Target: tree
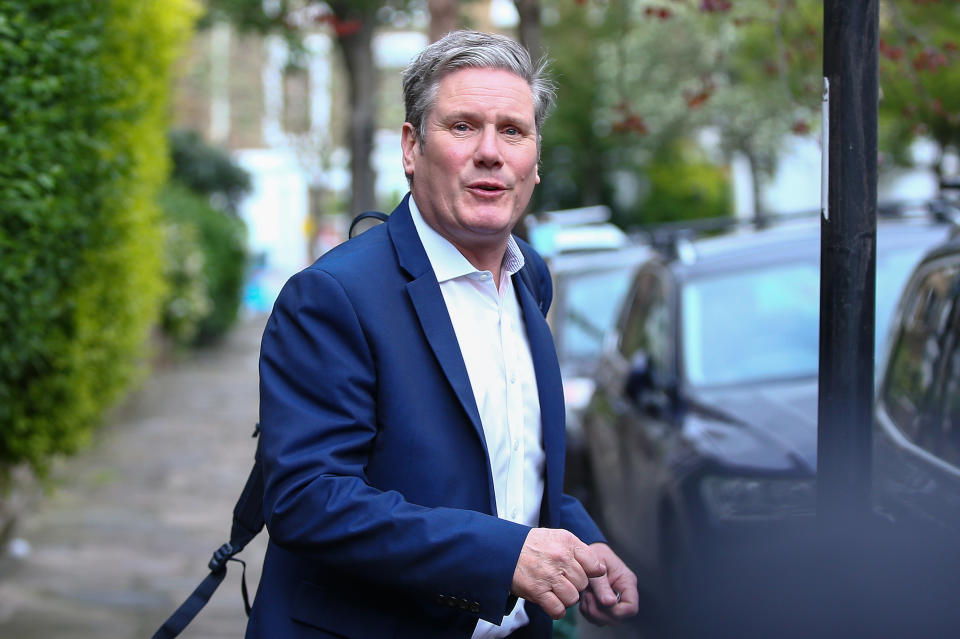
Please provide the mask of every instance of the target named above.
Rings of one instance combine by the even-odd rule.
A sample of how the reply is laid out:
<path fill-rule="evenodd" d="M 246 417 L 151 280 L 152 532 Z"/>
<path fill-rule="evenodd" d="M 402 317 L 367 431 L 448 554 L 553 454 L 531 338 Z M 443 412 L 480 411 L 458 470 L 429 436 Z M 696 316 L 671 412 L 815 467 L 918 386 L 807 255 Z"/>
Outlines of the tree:
<path fill-rule="evenodd" d="M 822 94 L 822 3 L 818 0 L 656 0 L 640 3 L 604 2 L 600 0 L 545 0 L 544 38 L 559 75 L 562 101 L 548 126 L 544 142 L 544 173 L 560 178 L 556 185 L 544 180 L 542 205 L 603 202 L 611 205 L 617 218 L 643 220 L 647 214 L 623 209 L 624 193 L 649 190 L 649 170 L 656 158 L 674 157 L 666 151 L 678 140 L 705 130 L 717 134 L 724 157 L 746 155 L 752 171 L 758 222 L 765 217 L 758 191 L 773 172 L 785 140 L 792 135 L 816 135 Z M 946 0 L 883 0 L 881 7 L 881 148 L 890 150 L 893 160 L 903 163 L 908 145 L 919 133 L 932 137 L 943 151 L 960 146 L 960 73 L 955 33 L 960 33 L 960 5 Z"/>
<path fill-rule="evenodd" d="M 918 136 L 927 136 L 936 142 L 939 151 L 934 166 L 939 176 L 943 177 L 943 156 L 949 150 L 960 151 L 960 70 L 958 44 L 960 36 L 960 5 L 953 1 L 929 0 L 912 0 L 908 2 L 886 2 L 881 5 L 881 23 L 879 48 L 881 97 L 880 106 L 881 146 L 900 164 L 910 164 L 906 152 L 911 142 Z"/>
<path fill-rule="evenodd" d="M 428 7 L 430 15 L 429 37 L 431 42 L 437 41 L 447 33 L 458 28 L 460 24 L 459 8 L 459 4 L 458 0 L 428 0 Z"/>
<path fill-rule="evenodd" d="M 355 213 L 376 208 L 375 191 L 376 176 L 371 161 L 374 143 L 376 103 L 378 73 L 374 62 L 372 46 L 373 36 L 379 21 L 379 10 L 387 6 L 397 10 L 406 10 L 409 0 L 327 0 L 277 0 L 268 4 L 261 0 L 207 0 L 211 19 L 228 20 L 242 30 L 282 34 L 294 52 L 303 53 L 302 38 L 309 30 L 326 27 L 330 29 L 344 64 L 349 91 L 350 115 L 346 141 L 350 152 L 351 191 L 350 210 Z"/>
<path fill-rule="evenodd" d="M 761 196 L 761 186 L 774 173 L 784 140 L 789 134 L 806 135 L 814 130 L 813 122 L 819 117 L 822 44 L 819 30 L 822 23 L 822 3 L 812 2 L 791 5 L 748 2 L 739 5 L 746 11 L 728 17 L 725 26 L 736 28 L 735 39 L 723 66 L 722 83 L 711 98 L 711 117 L 721 135 L 721 143 L 728 158 L 739 152 L 748 159 L 752 180 L 755 223 L 763 225 L 768 214 Z"/>
<path fill-rule="evenodd" d="M 602 203 L 611 207 L 615 222 L 627 226 L 680 217 L 699 217 L 717 214 L 716 201 L 699 200 L 667 201 L 679 191 L 662 189 L 652 166 L 675 167 L 686 162 L 700 169 L 676 173 L 693 181 L 684 185 L 687 189 L 726 197 L 724 171 L 711 165 L 692 142 L 693 134 L 703 126 L 705 106 L 709 101 L 719 45 L 702 25 L 694 21 L 696 11 L 654 11 L 628 3 L 581 3 L 575 6 L 557 2 L 550 6 L 544 25 L 544 40 L 551 55 L 561 95 L 557 109 L 544 129 L 542 184 L 537 206 L 541 208 L 562 208 Z"/>
<path fill-rule="evenodd" d="M 333 12 L 326 18 L 335 32 L 335 41 L 344 61 L 350 89 L 350 115 L 348 129 L 350 154 L 351 192 L 351 212 L 355 214 L 377 208 L 375 193 L 376 174 L 371 162 L 376 124 L 376 96 L 378 84 L 378 71 L 374 62 L 372 44 L 376 18 L 376 10 L 384 3 L 372 1 L 337 0 L 326 2 Z"/>
<path fill-rule="evenodd" d="M 515 5 L 519 16 L 518 37 L 520 43 L 527 49 L 534 61 L 538 60 L 543 54 L 543 50 L 541 42 L 541 8 L 539 0 L 515 0 Z"/>

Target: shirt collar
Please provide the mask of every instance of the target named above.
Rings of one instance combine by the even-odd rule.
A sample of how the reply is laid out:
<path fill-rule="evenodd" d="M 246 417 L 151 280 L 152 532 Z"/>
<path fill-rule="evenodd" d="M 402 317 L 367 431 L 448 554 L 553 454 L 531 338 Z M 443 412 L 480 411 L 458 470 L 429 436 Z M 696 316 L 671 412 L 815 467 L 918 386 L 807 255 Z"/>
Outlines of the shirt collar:
<path fill-rule="evenodd" d="M 425 221 L 411 193 L 408 203 L 414 225 L 439 283 L 463 276 L 481 272 L 470 263 L 451 242 L 442 236 Z M 511 276 L 520 270 L 524 265 L 524 258 L 514 237 L 510 235 L 508 239 L 506 250 L 501 267 L 501 272 Z"/>

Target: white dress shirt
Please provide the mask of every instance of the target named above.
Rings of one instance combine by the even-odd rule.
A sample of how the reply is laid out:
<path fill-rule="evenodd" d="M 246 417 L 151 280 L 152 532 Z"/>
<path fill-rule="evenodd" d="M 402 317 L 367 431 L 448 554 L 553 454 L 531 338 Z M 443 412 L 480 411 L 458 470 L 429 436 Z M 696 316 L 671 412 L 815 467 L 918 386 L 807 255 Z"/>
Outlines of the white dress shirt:
<path fill-rule="evenodd" d="M 538 526 L 544 487 L 544 454 L 541 435 L 541 418 L 536 378 L 520 306 L 510 277 L 524 266 L 524 258 L 515 240 L 510 237 L 501 268 L 499 290 L 491 272 L 478 270 L 447 240 L 426 223 L 411 195 L 409 205 L 415 226 L 438 281 L 464 360 L 483 428 L 494 485 L 498 517 L 533 527 Z M 504 637 L 530 622 L 521 599 L 499 627 L 479 619 L 472 639 L 495 639 Z"/>

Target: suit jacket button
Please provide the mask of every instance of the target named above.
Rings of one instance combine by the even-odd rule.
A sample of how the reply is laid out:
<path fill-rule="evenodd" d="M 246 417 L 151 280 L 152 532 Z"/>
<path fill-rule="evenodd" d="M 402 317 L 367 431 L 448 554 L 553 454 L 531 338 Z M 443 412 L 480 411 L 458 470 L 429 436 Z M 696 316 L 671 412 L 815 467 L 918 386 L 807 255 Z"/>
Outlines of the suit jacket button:
<path fill-rule="evenodd" d="M 474 613 L 479 613 L 480 611 L 480 606 L 478 602 L 473 602 L 470 607 L 470 611 Z"/>

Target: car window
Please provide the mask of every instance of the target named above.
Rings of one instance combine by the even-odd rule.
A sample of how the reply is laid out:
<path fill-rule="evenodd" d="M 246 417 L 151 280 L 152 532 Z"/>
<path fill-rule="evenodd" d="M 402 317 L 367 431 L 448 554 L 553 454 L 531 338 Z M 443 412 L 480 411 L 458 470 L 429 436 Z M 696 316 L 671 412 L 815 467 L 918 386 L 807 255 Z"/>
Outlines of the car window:
<path fill-rule="evenodd" d="M 632 267 L 625 267 L 616 269 L 579 273 L 566 278 L 563 285 L 564 303 L 558 325 L 562 327 L 560 333 L 560 350 L 562 359 L 582 359 L 596 356 L 602 348 L 604 336 L 611 329 L 630 282 Z"/>
<path fill-rule="evenodd" d="M 922 437 L 925 418 L 931 414 L 936 365 L 940 358 L 948 321 L 953 304 L 950 294 L 959 271 L 956 265 L 948 265 L 929 271 L 912 291 L 903 308 L 902 324 L 891 351 L 883 396 L 884 403 L 893 423 L 910 439 L 922 445 L 921 439 L 929 438 L 929 433 Z"/>
<path fill-rule="evenodd" d="M 920 443 L 938 457 L 956 466 L 960 466 L 960 314 L 954 311 L 950 329 L 950 350 L 945 362 L 942 391 L 943 407 L 941 414 L 924 425 Z"/>
<path fill-rule="evenodd" d="M 879 353 L 889 330 L 896 303 L 899 299 L 910 273 L 919 262 L 926 248 L 922 245 L 893 248 L 878 253 L 876 268 L 875 353 Z"/>
<path fill-rule="evenodd" d="M 819 273 L 817 263 L 794 263 L 698 278 L 687 283 L 681 295 L 683 342 L 683 362 L 687 381 L 694 386 L 708 386 L 747 382 L 754 380 L 816 375 L 819 355 L 818 336 Z"/>
<path fill-rule="evenodd" d="M 637 279 L 631 304 L 626 315 L 621 340 L 621 353 L 629 361 L 637 351 L 644 351 L 655 370 L 663 374 L 671 374 L 673 370 L 672 361 L 670 354 L 673 343 L 670 331 L 670 321 L 665 289 L 663 281 L 654 272 L 644 272 Z"/>
<path fill-rule="evenodd" d="M 709 386 L 746 383 L 755 381 L 816 376 L 819 362 L 819 262 L 789 263 L 696 278 L 685 286 L 681 297 L 683 336 L 682 358 L 687 382 L 695 386 Z M 875 352 L 879 352 L 889 327 L 895 303 L 907 278 L 924 250 L 921 246 L 908 245 L 889 248 L 877 256 L 876 277 Z"/>

